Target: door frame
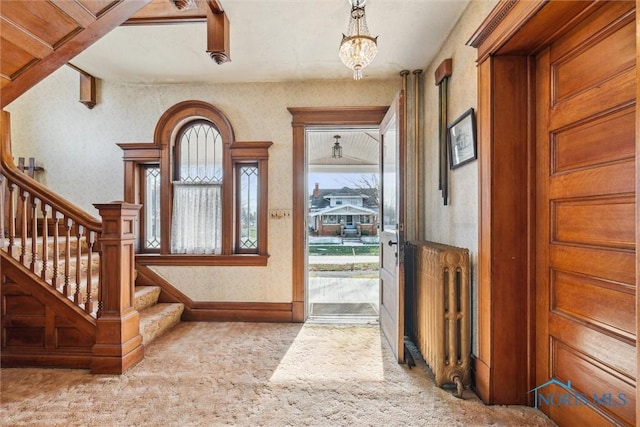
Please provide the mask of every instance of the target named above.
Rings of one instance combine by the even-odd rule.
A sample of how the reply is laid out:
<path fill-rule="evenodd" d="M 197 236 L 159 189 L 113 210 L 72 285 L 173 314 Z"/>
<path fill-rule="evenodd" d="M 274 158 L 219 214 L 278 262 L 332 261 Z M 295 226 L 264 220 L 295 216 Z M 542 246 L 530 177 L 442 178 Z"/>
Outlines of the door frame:
<path fill-rule="evenodd" d="M 473 363 L 476 391 L 486 404 L 532 404 L 532 397 L 528 392 L 535 386 L 535 206 L 533 197 L 535 188 L 534 160 L 535 124 L 535 63 L 531 58 L 601 6 L 603 2 L 546 2 L 500 1 L 467 43 L 478 50 L 478 107 L 479 217 L 478 290 L 478 354 Z M 640 217 L 640 124 L 636 128 L 636 216 Z M 640 248 L 640 226 L 636 234 L 636 248 Z M 640 289 L 640 272 L 636 270 L 636 289 Z M 640 293 L 636 292 L 636 311 L 640 306 Z M 636 108 L 636 122 L 640 123 L 640 108 Z M 640 251 L 636 250 L 636 258 L 640 266 Z M 640 402 L 640 388 L 636 387 L 636 396 Z M 640 404 L 635 408 L 640 420 Z M 640 353 L 637 346 L 637 359 L 640 366 Z M 640 0 L 636 0 L 636 11 L 640 5 Z M 640 83 L 636 91 L 640 95 Z"/>
<path fill-rule="evenodd" d="M 293 186 L 292 199 L 292 322 L 302 322 L 306 321 L 305 305 L 306 259 L 305 236 L 305 227 L 308 201 L 306 199 L 305 177 L 306 169 L 306 144 L 305 131 L 307 127 L 320 126 L 331 126 L 378 127 L 389 107 L 385 106 L 373 106 L 369 107 L 289 107 L 288 110 L 292 116 L 293 139 L 292 144 L 292 182 Z"/>

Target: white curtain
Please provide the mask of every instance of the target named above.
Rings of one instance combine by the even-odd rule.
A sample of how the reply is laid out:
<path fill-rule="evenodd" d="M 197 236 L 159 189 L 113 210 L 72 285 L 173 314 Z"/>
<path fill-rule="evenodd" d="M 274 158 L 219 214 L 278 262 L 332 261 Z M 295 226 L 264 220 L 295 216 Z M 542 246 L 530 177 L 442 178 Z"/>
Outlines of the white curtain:
<path fill-rule="evenodd" d="M 174 182 L 173 187 L 174 191 L 171 236 L 171 253 L 197 254 L 219 254 L 221 250 L 221 184 L 190 184 Z"/>

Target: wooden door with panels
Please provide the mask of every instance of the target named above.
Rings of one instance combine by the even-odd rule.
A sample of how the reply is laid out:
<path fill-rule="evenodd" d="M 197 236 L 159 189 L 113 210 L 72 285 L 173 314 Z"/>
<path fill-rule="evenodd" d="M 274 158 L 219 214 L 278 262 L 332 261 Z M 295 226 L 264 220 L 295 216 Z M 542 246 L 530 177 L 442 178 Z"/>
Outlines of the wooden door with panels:
<path fill-rule="evenodd" d="M 567 385 L 551 384 L 539 392 L 557 399 L 551 404 L 538 399 L 538 407 L 549 414 L 559 425 L 635 425 L 636 385 L 636 277 L 635 160 L 636 94 L 636 31 L 634 2 L 608 2 L 536 56 L 536 149 L 536 212 L 536 383 L 539 387 L 552 379 Z M 574 397 L 561 404 L 556 397 L 568 394 Z"/>

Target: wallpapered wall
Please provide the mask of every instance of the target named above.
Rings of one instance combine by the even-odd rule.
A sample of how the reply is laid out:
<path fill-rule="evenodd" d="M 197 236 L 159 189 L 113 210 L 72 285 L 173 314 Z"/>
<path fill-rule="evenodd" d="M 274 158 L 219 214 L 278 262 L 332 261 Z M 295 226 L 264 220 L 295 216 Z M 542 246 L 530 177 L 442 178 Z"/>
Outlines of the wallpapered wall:
<path fill-rule="evenodd" d="M 435 71 L 444 59 L 452 58 L 452 75 L 449 81 L 449 96 L 448 123 L 452 122 L 472 106 L 477 113 L 477 85 L 476 50 L 465 44 L 497 3 L 497 0 L 471 1 L 441 49 L 429 67 L 425 70 L 425 136 L 424 157 L 427 161 L 425 172 L 425 197 L 423 209 L 426 214 L 425 221 L 425 236 L 427 240 L 440 242 L 469 249 L 472 263 L 472 288 L 473 348 L 475 353 L 477 345 L 477 264 L 478 242 L 478 165 L 477 161 L 465 165 L 449 172 L 449 204 L 445 207 L 438 186 L 438 113 L 439 97 L 434 75 Z"/>
<path fill-rule="evenodd" d="M 261 140 L 272 141 L 269 165 L 269 209 L 292 209 L 291 116 L 286 107 L 324 106 L 389 105 L 400 87 L 400 78 L 387 81 L 364 80 L 356 82 L 350 80 L 318 82 L 185 85 L 134 85 L 103 81 L 98 83 L 98 103 L 91 111 L 78 102 L 78 73 L 67 67 L 63 67 L 6 108 L 11 113 L 13 150 L 14 158 L 35 156 L 37 165 L 46 168 L 39 180 L 64 197 L 97 216 L 92 204 L 123 199 L 123 172 L 122 151 L 116 144 L 122 142 L 151 142 L 156 124 L 163 112 L 176 103 L 191 99 L 203 100 L 219 108 L 232 123 L 237 141 Z M 154 267 L 156 271 L 195 301 L 291 302 L 292 298 L 292 256 L 291 252 L 292 224 L 290 219 L 269 220 L 269 261 L 267 267 Z"/>
<path fill-rule="evenodd" d="M 55 191 L 94 214 L 93 203 L 122 199 L 122 151 L 115 144 L 121 142 L 150 142 L 158 119 L 167 108 L 183 100 L 198 99 L 211 103 L 223 111 L 231 122 L 238 140 L 269 140 L 275 142 L 270 150 L 269 191 L 269 209 L 291 209 L 291 117 L 285 107 L 297 106 L 389 105 L 400 86 L 400 79 L 385 81 L 339 81 L 328 82 L 185 85 L 132 85 L 100 81 L 98 87 L 98 105 L 91 111 L 78 102 L 78 74 L 65 66 L 6 108 L 12 113 L 13 156 L 35 156 L 38 164 L 47 170 L 39 179 Z M 450 80 L 449 123 L 471 107 L 477 108 L 477 91 L 476 50 L 465 45 L 468 39 L 495 5 L 497 0 L 471 1 L 434 60 L 425 70 L 425 125 L 423 143 L 425 197 L 421 204 L 425 213 L 424 238 L 470 249 L 472 258 L 472 279 L 474 339 L 477 333 L 477 305 L 476 300 L 478 232 L 478 164 L 474 162 L 450 172 L 450 206 L 443 206 L 438 186 L 438 92 L 433 79 L 435 70 L 444 58 L 453 58 L 453 74 Z M 269 263 L 267 267 L 155 267 L 156 271 L 196 301 L 291 302 L 291 220 L 269 220 Z"/>

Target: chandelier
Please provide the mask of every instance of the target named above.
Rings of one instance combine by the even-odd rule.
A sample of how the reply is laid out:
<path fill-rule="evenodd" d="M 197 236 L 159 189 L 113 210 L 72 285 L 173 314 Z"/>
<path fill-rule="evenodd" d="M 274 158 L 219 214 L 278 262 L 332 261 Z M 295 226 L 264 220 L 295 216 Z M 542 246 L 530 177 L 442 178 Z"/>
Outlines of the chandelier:
<path fill-rule="evenodd" d="M 356 81 L 362 78 L 362 71 L 375 57 L 377 53 L 377 37 L 370 36 L 366 21 L 364 4 L 367 0 L 349 0 L 352 6 L 347 34 L 343 34 L 339 50 L 339 56 L 345 66 L 353 70 L 353 77 Z"/>
<path fill-rule="evenodd" d="M 332 148 L 332 157 L 335 158 L 342 158 L 342 147 L 340 146 L 339 139 L 342 137 L 339 135 L 335 135 L 334 138 L 335 138 L 335 142 Z"/>

